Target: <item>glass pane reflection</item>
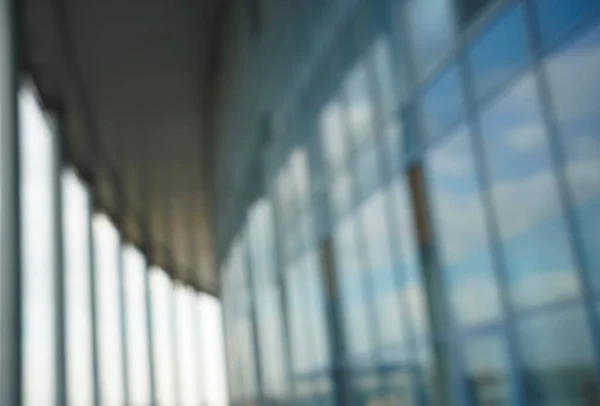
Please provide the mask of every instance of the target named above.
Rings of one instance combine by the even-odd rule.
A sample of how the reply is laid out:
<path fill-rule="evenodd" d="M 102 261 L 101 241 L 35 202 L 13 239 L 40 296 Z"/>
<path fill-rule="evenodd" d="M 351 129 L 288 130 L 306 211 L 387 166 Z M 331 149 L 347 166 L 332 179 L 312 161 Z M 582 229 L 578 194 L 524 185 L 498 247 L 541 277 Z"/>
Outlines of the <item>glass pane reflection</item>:
<path fill-rule="evenodd" d="M 438 78 L 434 82 L 427 91 L 424 98 L 423 105 L 424 120 L 429 138 L 437 137 L 454 125 L 461 121 L 465 114 L 465 109 L 459 73 L 457 66 L 452 66 Z"/>
<path fill-rule="evenodd" d="M 509 405 L 513 404 L 511 397 L 509 373 L 506 345 L 501 338 L 493 336 L 473 339 L 465 342 L 465 362 L 467 385 L 467 395 L 472 405 L 483 406 L 496 406 Z"/>
<path fill-rule="evenodd" d="M 548 48 L 558 39 L 565 34 L 571 29 L 596 7 L 600 6 L 600 1 L 596 0 L 571 0 L 567 1 L 561 0 L 535 0 L 535 4 L 539 22 L 543 47 Z"/>
<path fill-rule="evenodd" d="M 491 186 L 505 257 L 511 291 L 511 297 L 517 307 L 531 307 L 567 299 L 578 295 L 580 290 L 559 197 L 556 178 L 553 170 L 545 125 L 542 119 L 533 75 L 527 74 L 499 100 L 483 113 L 481 118 L 484 144 L 489 170 Z"/>
<path fill-rule="evenodd" d="M 486 228 L 476 169 L 468 129 L 463 127 L 432 150 L 426 159 L 433 216 L 436 222 L 435 235 L 440 251 L 440 258 L 448 281 L 449 295 L 456 318 L 460 324 L 473 324 L 498 319 L 501 314 L 498 291 Z"/>
<path fill-rule="evenodd" d="M 524 367 L 524 374 L 526 395 L 529 405 L 554 405 L 587 406 L 599 404 L 600 396 L 590 333 L 582 308 L 576 306 L 535 317 L 519 320 L 518 331 Z"/>
<path fill-rule="evenodd" d="M 565 170 L 573 200 L 577 223 L 590 277 L 595 291 L 600 293 L 600 219 L 600 74 L 600 27 L 596 27 L 564 51 L 553 56 L 547 64 L 547 71 L 557 115 L 560 138 L 565 159 Z"/>
<path fill-rule="evenodd" d="M 408 25 L 410 32 L 410 37 L 412 44 L 412 48 L 417 64 L 417 74 L 419 79 L 423 79 L 430 75 L 435 68 L 440 64 L 449 51 L 454 41 L 454 30 L 453 26 L 454 22 L 452 1 L 446 0 L 409 0 L 405 7 L 405 20 Z"/>
<path fill-rule="evenodd" d="M 526 66 L 528 59 L 528 45 L 522 7 L 519 5 L 511 8 L 507 13 L 499 17 L 499 21 L 495 22 L 471 48 L 468 55 L 471 70 L 473 75 L 476 97 L 480 101 L 490 93 L 497 90 Z"/>

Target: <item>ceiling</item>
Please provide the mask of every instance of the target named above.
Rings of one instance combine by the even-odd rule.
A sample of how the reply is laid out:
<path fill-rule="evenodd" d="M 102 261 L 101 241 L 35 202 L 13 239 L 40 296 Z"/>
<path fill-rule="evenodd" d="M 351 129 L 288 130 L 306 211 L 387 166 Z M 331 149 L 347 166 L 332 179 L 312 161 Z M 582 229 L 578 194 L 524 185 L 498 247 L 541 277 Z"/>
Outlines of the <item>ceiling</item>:
<path fill-rule="evenodd" d="M 176 277 L 210 293 L 218 293 L 218 280 L 214 264 L 212 147 L 206 106 L 209 99 L 220 35 L 218 22 L 226 11 L 225 0 L 168 0 L 28 0 L 21 3 L 20 59 L 23 72 L 32 76 L 45 106 L 63 119 L 63 152 L 94 188 L 97 207 L 108 212 L 123 231 L 123 236 L 144 250 L 154 263 L 164 267 Z"/>

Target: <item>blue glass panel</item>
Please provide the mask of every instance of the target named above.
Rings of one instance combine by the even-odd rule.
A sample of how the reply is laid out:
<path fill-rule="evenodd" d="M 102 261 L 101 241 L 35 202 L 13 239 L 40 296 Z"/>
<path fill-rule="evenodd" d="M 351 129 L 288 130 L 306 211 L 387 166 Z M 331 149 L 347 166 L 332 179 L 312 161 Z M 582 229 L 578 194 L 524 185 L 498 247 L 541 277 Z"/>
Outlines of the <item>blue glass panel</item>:
<path fill-rule="evenodd" d="M 416 62 L 418 79 L 423 79 L 429 76 L 442 61 L 449 52 L 454 42 L 454 18 L 453 14 L 452 1 L 448 0 L 411 0 L 406 2 L 405 9 L 405 15 L 409 30 L 412 48 Z"/>
<path fill-rule="evenodd" d="M 511 7 L 508 12 L 504 14 L 473 45 L 469 51 L 468 58 L 473 76 L 476 98 L 480 101 L 491 92 L 501 87 L 517 73 L 525 67 L 528 62 L 528 50 L 526 33 L 522 6 Z"/>
<path fill-rule="evenodd" d="M 543 48 L 548 48 L 557 40 L 577 24 L 591 11 L 600 4 L 599 0 L 536 0 L 535 4 L 540 27 Z"/>
<path fill-rule="evenodd" d="M 485 406 L 495 406 L 512 405 L 506 344 L 502 338 L 497 336 L 485 336 L 469 340 L 464 342 L 465 354 L 465 375 L 467 390 L 467 395 L 472 405 Z"/>
<path fill-rule="evenodd" d="M 523 365 L 523 374 L 525 381 L 525 393 L 528 403 L 534 405 L 558 405 L 583 406 L 599 404 L 600 395 L 594 360 L 594 355 L 590 333 L 583 311 L 579 306 L 562 309 L 553 313 L 519 320 L 517 327 Z"/>
<path fill-rule="evenodd" d="M 484 147 L 489 169 L 490 185 L 499 227 L 513 302 L 517 307 L 532 307 L 579 296 L 580 288 L 573 258 L 551 158 L 546 129 L 542 120 L 534 77 L 528 73 L 498 101 L 481 115 Z"/>
<path fill-rule="evenodd" d="M 600 253 L 598 249 L 600 245 L 600 66 L 600 26 L 595 28 L 568 48 L 552 57 L 547 64 L 547 72 L 557 116 L 560 136 L 565 158 L 565 170 L 574 203 L 576 218 L 588 269 L 596 292 L 600 292 Z"/>
<path fill-rule="evenodd" d="M 499 296 L 485 223 L 485 218 L 480 193 L 480 189 L 476 176 L 476 169 L 468 131 L 465 127 L 461 127 L 456 133 L 452 134 L 432 151 L 426 158 L 426 164 L 433 216 L 435 220 L 435 234 L 440 253 L 440 261 L 444 269 L 448 283 L 449 295 L 456 320 L 462 325 L 470 325 L 499 319 L 501 315 Z"/>
<path fill-rule="evenodd" d="M 430 86 L 425 95 L 423 103 L 423 110 L 426 130 L 429 137 L 437 137 L 454 124 L 456 124 L 465 116 L 465 109 L 461 84 L 457 67 L 453 66 L 447 70 Z"/>

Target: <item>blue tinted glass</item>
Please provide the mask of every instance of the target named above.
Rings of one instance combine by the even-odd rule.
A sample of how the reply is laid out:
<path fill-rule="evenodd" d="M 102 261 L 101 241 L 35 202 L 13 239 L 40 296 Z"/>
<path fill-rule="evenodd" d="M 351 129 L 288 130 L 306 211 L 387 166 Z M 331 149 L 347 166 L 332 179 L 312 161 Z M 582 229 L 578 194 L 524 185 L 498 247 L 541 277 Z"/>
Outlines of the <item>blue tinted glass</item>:
<path fill-rule="evenodd" d="M 580 289 L 559 196 L 555 174 L 552 164 L 545 125 L 542 120 L 534 78 L 528 73 L 509 92 L 482 114 L 481 120 L 484 146 L 489 169 L 490 185 L 499 227 L 513 302 L 520 307 L 532 307 L 578 296 Z"/>
<path fill-rule="evenodd" d="M 503 339 L 496 336 L 485 336 L 485 337 L 473 339 L 464 343 L 465 353 L 465 376 L 467 387 L 467 395 L 470 400 L 470 404 L 481 406 L 495 406 L 512 405 L 509 378 L 509 370 L 507 358 L 507 350 Z"/>
<path fill-rule="evenodd" d="M 358 160 L 357 170 L 358 172 L 357 176 L 359 184 L 361 196 L 365 197 L 371 194 L 378 186 L 380 181 L 379 164 L 380 164 L 379 157 L 379 151 L 377 147 L 371 143 L 367 146 L 363 147 L 366 149 L 360 151 L 357 158 Z"/>
<path fill-rule="evenodd" d="M 457 67 L 453 66 L 442 74 L 432 85 L 426 92 L 423 104 L 423 110 L 425 122 L 425 126 L 429 137 L 435 137 L 440 135 L 451 126 L 458 123 L 465 114 L 465 109 L 460 80 Z"/>
<path fill-rule="evenodd" d="M 411 0 L 406 2 L 405 11 L 406 19 L 410 32 L 409 38 L 411 39 L 412 47 L 417 66 L 417 74 L 419 79 L 423 79 L 430 75 L 441 62 L 448 53 L 454 42 L 454 31 L 453 27 L 454 21 L 452 1 L 448 0 Z"/>
<path fill-rule="evenodd" d="M 554 55 L 547 65 L 548 77 L 558 120 L 559 131 L 564 153 L 566 174 L 571 192 L 583 249 L 595 290 L 600 293 L 600 253 L 598 249 L 600 245 L 600 67 L 600 28 L 596 27 L 584 37 L 562 52 Z"/>
<path fill-rule="evenodd" d="M 476 98 L 480 100 L 503 85 L 526 65 L 528 60 L 528 54 L 527 41 L 522 8 L 520 5 L 512 8 L 495 23 L 483 35 L 472 47 L 469 52 L 468 57 L 473 76 Z"/>
<path fill-rule="evenodd" d="M 583 19 L 592 9 L 600 4 L 600 0 L 536 0 L 535 3 L 539 21 L 542 41 L 544 47 L 547 48 L 558 39 Z"/>
<path fill-rule="evenodd" d="M 523 319 L 518 322 L 517 329 L 524 371 L 525 391 L 528 405 L 596 405 L 600 400 L 596 370 L 594 364 L 594 353 L 589 329 L 583 311 L 578 305 L 554 313 Z"/>
<path fill-rule="evenodd" d="M 485 220 L 479 185 L 476 176 L 476 169 L 467 128 L 461 127 L 461 129 L 435 148 L 426 158 L 430 194 L 438 246 L 440 250 L 441 263 L 445 270 L 450 298 L 455 316 L 460 324 L 475 324 L 500 318 L 501 312 L 499 297 L 485 224 Z"/>
<path fill-rule="evenodd" d="M 371 320 L 369 320 L 364 285 L 364 278 L 360 262 L 355 230 L 356 224 L 353 216 L 349 216 L 334 229 L 334 240 L 336 265 L 342 302 L 347 349 L 352 363 L 362 363 L 372 358 L 371 333 Z"/>

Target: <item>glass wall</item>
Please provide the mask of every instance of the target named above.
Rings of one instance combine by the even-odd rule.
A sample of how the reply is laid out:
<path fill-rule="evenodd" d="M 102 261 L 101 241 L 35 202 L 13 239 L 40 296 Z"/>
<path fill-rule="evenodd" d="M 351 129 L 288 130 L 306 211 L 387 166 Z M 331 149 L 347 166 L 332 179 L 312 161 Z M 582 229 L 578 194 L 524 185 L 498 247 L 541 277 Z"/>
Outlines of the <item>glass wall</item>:
<path fill-rule="evenodd" d="M 59 160 L 60 124 L 44 108 L 32 83 L 27 82 L 18 89 L 19 134 L 17 147 L 18 161 L 20 216 L 15 219 L 19 238 L 22 290 L 15 295 L 23 300 L 21 305 L 11 304 L 15 314 L 2 314 L 8 320 L 16 316 L 15 322 L 22 329 L 1 335 L 8 348 L 17 348 L 14 360 L 21 363 L 22 376 L 15 379 L 17 396 L 25 404 L 35 406 L 62 404 L 77 406 L 108 405 L 188 405 L 225 406 L 229 404 L 221 304 L 217 298 L 181 285 L 174 286 L 166 272 L 154 266 L 149 271 L 145 255 L 137 248 L 123 241 L 117 228 L 105 213 L 93 213 L 90 189 L 75 170 Z M 253 346 L 247 346 L 242 353 L 252 365 Z M 241 330 L 249 333 L 251 324 L 246 318 Z M 11 339 L 20 339 L 21 343 L 11 343 Z M 2 361 L 10 363 L 12 356 Z"/>
<path fill-rule="evenodd" d="M 93 384 L 93 355 L 92 296 L 92 274 L 90 256 L 90 200 L 89 193 L 86 187 L 72 170 L 65 170 L 62 175 L 63 211 L 64 271 L 66 324 L 65 328 L 67 367 L 67 389 L 69 404 L 73 406 L 92 406 L 94 401 Z"/>
<path fill-rule="evenodd" d="M 57 264 L 56 249 L 57 228 L 55 212 L 55 195 L 58 189 L 57 180 L 56 141 L 50 123 L 38 101 L 34 90 L 30 87 L 24 87 L 19 94 L 19 123 L 21 127 L 20 149 L 21 177 L 21 227 L 22 231 L 21 252 L 23 275 L 23 381 L 23 397 L 25 405 L 54 404 L 56 393 L 55 381 L 56 349 L 55 321 L 57 316 L 55 310 L 55 289 Z"/>
<path fill-rule="evenodd" d="M 257 389 L 281 402 L 328 404 L 334 383 L 350 393 L 351 404 L 464 405 L 594 405 L 600 403 L 600 297 L 600 255 L 600 96 L 600 3 L 596 1 L 527 0 L 519 1 L 422 0 L 362 2 L 336 1 L 343 19 L 332 25 L 324 52 L 316 56 L 319 63 L 304 70 L 298 91 L 289 94 L 291 111 L 282 112 L 268 153 L 262 155 L 266 193 L 254 202 L 234 242 L 247 237 L 250 247 L 250 279 L 255 280 L 259 355 L 263 387 Z M 283 351 L 289 360 L 287 386 L 271 376 L 286 365 L 263 354 Z M 235 279 L 223 278 L 224 303 L 236 300 Z M 237 352 L 239 330 L 227 326 L 228 355 Z M 322 265 L 324 248 L 331 240 L 334 275 Z M 253 369 L 237 360 L 229 365 L 232 382 L 241 376 L 240 368 Z M 263 311 L 272 289 L 279 301 Z M 328 301 L 334 298 L 340 309 L 338 321 Z M 230 267 L 237 242 L 232 244 L 225 262 Z M 262 219 L 263 212 L 273 211 L 273 225 Z M 232 383 L 231 396 L 236 399 L 239 387 Z M 339 324 L 342 339 L 331 336 Z"/>

